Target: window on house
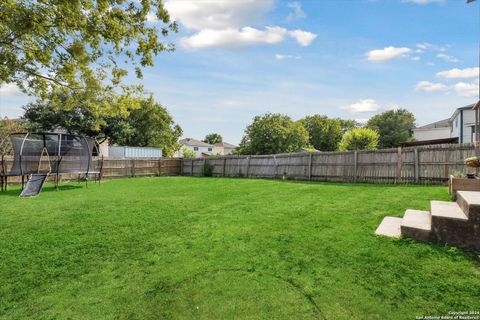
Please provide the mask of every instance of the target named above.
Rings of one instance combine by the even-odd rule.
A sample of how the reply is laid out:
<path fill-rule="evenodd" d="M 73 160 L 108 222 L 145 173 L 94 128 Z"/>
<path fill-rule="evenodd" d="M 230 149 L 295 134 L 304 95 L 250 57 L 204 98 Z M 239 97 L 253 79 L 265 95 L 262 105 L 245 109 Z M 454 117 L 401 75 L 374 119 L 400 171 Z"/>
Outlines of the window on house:
<path fill-rule="evenodd" d="M 198 151 L 200 149 L 197 147 L 192 148 L 195 150 L 193 151 Z"/>
<path fill-rule="evenodd" d="M 212 150 L 212 148 L 208 148 L 208 151 L 211 152 Z"/>

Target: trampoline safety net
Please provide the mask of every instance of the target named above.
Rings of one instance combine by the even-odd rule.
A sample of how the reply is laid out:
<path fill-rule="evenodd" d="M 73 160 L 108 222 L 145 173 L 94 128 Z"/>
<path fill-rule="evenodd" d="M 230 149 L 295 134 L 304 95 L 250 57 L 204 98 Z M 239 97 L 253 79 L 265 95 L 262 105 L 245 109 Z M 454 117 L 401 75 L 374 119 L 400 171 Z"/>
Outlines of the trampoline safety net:
<path fill-rule="evenodd" d="M 74 173 L 75 174 L 88 174 L 95 170 L 92 166 L 92 154 L 95 143 L 95 139 L 70 134 L 52 133 L 28 133 L 26 134 L 15 134 L 11 135 L 11 139 L 14 157 L 12 167 L 6 174 L 10 176 L 21 176 L 48 172 L 60 174 Z"/>

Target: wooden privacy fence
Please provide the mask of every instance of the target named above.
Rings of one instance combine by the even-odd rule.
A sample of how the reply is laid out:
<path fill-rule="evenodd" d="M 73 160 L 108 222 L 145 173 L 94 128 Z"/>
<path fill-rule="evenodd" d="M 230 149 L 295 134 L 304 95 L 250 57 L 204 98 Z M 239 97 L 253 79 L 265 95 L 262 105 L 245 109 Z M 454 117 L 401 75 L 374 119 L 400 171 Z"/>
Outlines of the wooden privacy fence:
<path fill-rule="evenodd" d="M 107 157 L 103 159 L 102 178 L 142 177 L 143 176 L 156 176 L 179 175 L 181 172 L 181 159 L 177 158 L 121 158 Z M 61 176 L 63 180 L 75 179 L 79 178 L 77 174 L 62 174 Z M 100 164 L 100 158 L 94 158 L 93 161 L 92 168 L 99 168 Z M 10 157 L 6 157 L 7 173 L 14 160 Z M 8 181 L 13 183 L 22 181 L 20 177 L 9 177 Z M 51 174 L 50 179 L 54 179 L 54 173 Z"/>
<path fill-rule="evenodd" d="M 475 147 L 471 144 L 442 145 L 387 149 L 367 151 L 327 152 L 245 156 L 221 156 L 199 159 L 182 159 L 182 174 L 188 176 L 201 176 L 205 166 L 211 166 L 213 170 L 213 176 L 223 177 L 278 178 L 330 181 L 385 183 L 442 183 L 448 180 L 450 174 L 461 172 L 466 173 L 472 173 L 476 170 L 464 167 L 463 160 L 468 157 L 475 155 Z"/>

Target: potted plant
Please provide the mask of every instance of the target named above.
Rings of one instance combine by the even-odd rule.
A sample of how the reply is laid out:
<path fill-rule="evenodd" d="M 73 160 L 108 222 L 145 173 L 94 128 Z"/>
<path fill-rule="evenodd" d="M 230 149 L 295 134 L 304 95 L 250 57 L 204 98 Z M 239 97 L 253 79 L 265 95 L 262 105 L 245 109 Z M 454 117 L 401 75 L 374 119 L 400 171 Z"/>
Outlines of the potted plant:
<path fill-rule="evenodd" d="M 480 180 L 477 174 L 473 173 L 454 172 L 449 178 L 449 191 L 451 195 L 455 197 L 456 191 L 480 191 Z M 468 167 L 477 169 L 480 168 L 480 157 L 474 156 L 465 159 L 464 162 L 465 166 Z"/>

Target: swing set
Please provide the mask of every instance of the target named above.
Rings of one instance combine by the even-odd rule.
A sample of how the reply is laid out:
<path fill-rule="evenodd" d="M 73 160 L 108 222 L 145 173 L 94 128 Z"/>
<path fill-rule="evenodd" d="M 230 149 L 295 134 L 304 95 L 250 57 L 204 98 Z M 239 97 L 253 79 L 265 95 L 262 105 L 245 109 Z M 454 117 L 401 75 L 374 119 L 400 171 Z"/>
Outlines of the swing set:
<path fill-rule="evenodd" d="M 21 177 L 22 185 L 22 190 L 21 197 L 35 196 L 39 194 L 49 175 L 54 174 L 55 176 L 54 181 L 57 188 L 62 174 L 77 175 L 79 179 L 83 176 L 88 187 L 88 177 L 93 176 L 95 182 L 100 182 L 102 174 L 103 162 L 103 156 L 96 161 L 92 159 L 95 148 L 98 155 L 98 149 L 94 139 L 82 136 L 62 133 L 45 133 L 20 133 L 10 135 L 10 148 L 5 145 L 1 156 L 0 169 L 1 191 L 7 190 L 9 177 Z M 6 154 L 13 154 L 13 162 L 9 168 L 7 164 Z"/>

